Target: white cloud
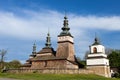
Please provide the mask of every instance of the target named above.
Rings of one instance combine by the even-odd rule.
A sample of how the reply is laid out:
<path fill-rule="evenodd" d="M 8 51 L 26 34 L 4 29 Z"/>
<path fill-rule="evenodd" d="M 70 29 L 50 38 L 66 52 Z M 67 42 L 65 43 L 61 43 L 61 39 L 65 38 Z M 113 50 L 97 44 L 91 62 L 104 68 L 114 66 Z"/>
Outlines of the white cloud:
<path fill-rule="evenodd" d="M 3 36 L 7 36 L 14 37 L 22 39 L 39 40 L 44 40 L 47 34 L 46 33 L 48 32 L 48 28 L 50 29 L 50 33 L 53 41 L 56 41 L 57 44 L 57 35 L 61 32 L 61 28 L 63 25 L 63 20 L 64 14 L 60 13 L 56 11 L 53 11 L 49 10 L 36 12 L 34 11 L 30 11 L 24 10 L 22 16 L 20 17 L 18 13 L 17 15 L 13 12 L 0 12 L 0 35 Z M 84 16 L 73 14 L 68 14 L 69 23 L 69 27 L 72 29 L 70 31 L 76 40 L 75 41 L 75 45 L 77 49 L 75 50 L 79 51 L 75 53 L 80 53 L 85 51 L 88 50 L 88 46 L 90 43 L 89 44 L 90 37 L 86 35 L 86 30 L 93 29 L 100 29 L 113 31 L 118 30 L 120 30 L 120 16 L 101 16 L 103 17 L 95 16 L 96 15 L 92 16 L 88 15 L 89 16 Z M 79 55 L 82 56 L 83 56 L 83 53 Z"/>
<path fill-rule="evenodd" d="M 31 39 L 36 38 L 37 40 L 40 36 L 41 37 L 43 38 L 48 30 L 48 28 L 50 29 L 51 33 L 51 35 L 55 36 L 57 32 L 58 35 L 60 31 L 60 30 L 63 25 L 63 20 L 64 14 L 62 14 L 58 12 L 54 11 L 49 11 L 51 10 L 40 12 L 36 12 L 24 10 L 23 15 L 25 14 L 27 16 L 18 17 L 15 13 L 11 12 L 0 12 L 0 33 L 3 35 L 7 35 L 15 37 L 23 38 L 27 38 Z M 72 30 L 71 31 L 74 35 L 81 34 L 85 31 L 82 30 L 89 29 L 96 29 L 113 30 L 120 30 L 120 16 L 113 16 L 109 17 L 103 16 L 104 17 L 94 16 L 84 16 L 72 14 L 72 16 L 70 13 L 69 18 L 69 23 Z"/>
<path fill-rule="evenodd" d="M 56 13 L 50 12 L 49 12 L 45 14 L 46 13 L 41 13 L 39 14 L 34 12 L 34 15 L 32 11 L 30 14 L 27 14 L 31 16 L 31 17 L 27 19 L 28 18 L 20 17 L 17 16 L 13 13 L 8 13 L 4 12 L 3 14 L 1 11 L 0 15 L 1 19 L 0 20 L 0 32 L 1 34 L 15 37 L 22 38 L 27 38 L 31 39 L 35 38 L 39 39 L 37 38 L 43 37 L 48 30 L 49 27 L 50 29 L 50 31 L 54 32 L 55 30 L 55 33 L 50 33 L 53 34 L 54 34 L 58 31 L 55 29 L 59 28 L 57 29 L 61 28 L 59 23 L 60 21 L 60 17 L 56 17 L 57 15 Z"/>
<path fill-rule="evenodd" d="M 120 30 L 120 25 L 119 27 L 120 23 L 120 16 L 109 16 L 111 17 L 105 16 L 101 17 L 97 16 L 89 16 L 91 15 L 87 16 L 83 16 L 77 15 L 79 16 L 72 16 L 71 21 L 72 22 L 74 22 L 70 25 L 73 26 L 78 26 L 79 28 L 90 29 L 97 29 L 112 30 Z"/>

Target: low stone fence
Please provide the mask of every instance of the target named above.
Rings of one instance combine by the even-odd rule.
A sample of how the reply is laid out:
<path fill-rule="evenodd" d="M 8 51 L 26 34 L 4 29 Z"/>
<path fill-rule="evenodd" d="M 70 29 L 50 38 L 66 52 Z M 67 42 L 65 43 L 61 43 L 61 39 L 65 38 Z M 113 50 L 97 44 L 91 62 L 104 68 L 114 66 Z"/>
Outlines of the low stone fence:
<path fill-rule="evenodd" d="M 42 73 L 55 74 L 94 74 L 94 72 L 90 70 L 86 69 L 8 69 L 7 72 L 10 73 Z"/>

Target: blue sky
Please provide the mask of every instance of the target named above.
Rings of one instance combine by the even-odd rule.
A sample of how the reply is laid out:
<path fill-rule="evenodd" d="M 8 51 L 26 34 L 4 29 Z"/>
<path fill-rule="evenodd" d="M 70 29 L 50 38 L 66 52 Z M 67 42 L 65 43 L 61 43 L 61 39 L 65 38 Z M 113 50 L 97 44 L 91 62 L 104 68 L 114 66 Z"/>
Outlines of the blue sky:
<path fill-rule="evenodd" d="M 74 37 L 75 47 L 76 56 L 83 58 L 85 53 L 89 48 L 88 46 L 92 44 L 94 40 L 95 34 L 96 33 L 98 34 L 97 35 L 100 39 L 101 43 L 107 48 L 118 49 L 120 49 L 119 40 L 120 42 L 120 8 L 120 0 L 0 0 L 0 49 L 7 49 L 8 51 L 7 55 L 6 56 L 6 61 L 10 61 L 16 59 L 22 61 L 20 62 L 25 62 L 28 58 L 32 51 L 32 46 L 35 41 L 37 46 L 37 51 L 41 50 L 45 45 L 46 37 L 48 30 L 49 27 L 50 31 L 52 47 L 56 50 L 57 46 L 57 36 L 61 31 L 61 29 L 63 25 L 63 18 L 65 14 L 65 10 L 66 11 L 68 18 L 69 22 L 69 26 L 71 29 L 70 31 Z"/>

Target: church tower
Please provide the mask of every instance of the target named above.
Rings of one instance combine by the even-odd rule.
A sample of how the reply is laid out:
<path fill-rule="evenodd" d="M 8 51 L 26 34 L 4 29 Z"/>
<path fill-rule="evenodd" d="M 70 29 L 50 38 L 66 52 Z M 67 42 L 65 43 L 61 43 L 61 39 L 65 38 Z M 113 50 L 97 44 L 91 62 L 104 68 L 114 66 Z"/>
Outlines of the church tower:
<path fill-rule="evenodd" d="M 36 55 L 36 43 L 33 44 L 33 49 L 32 53 L 29 58 L 31 59 L 35 57 Z"/>
<path fill-rule="evenodd" d="M 90 54 L 88 54 L 87 61 L 86 60 L 87 64 L 87 68 L 94 71 L 95 73 L 101 75 L 101 76 L 110 77 L 110 73 L 109 60 L 107 59 L 107 55 L 105 53 L 105 48 L 102 44 L 101 46 L 99 39 L 96 37 L 95 36 L 95 41 L 94 42 L 90 47 Z"/>
<path fill-rule="evenodd" d="M 66 58 L 68 59 L 66 60 L 75 61 L 74 56 L 74 47 L 73 43 L 74 45 L 73 38 L 73 37 L 69 31 L 71 29 L 68 27 L 68 23 L 67 16 L 65 16 L 64 19 L 63 28 L 62 26 L 62 31 L 58 36 L 58 46 L 56 56 L 60 58 Z"/>

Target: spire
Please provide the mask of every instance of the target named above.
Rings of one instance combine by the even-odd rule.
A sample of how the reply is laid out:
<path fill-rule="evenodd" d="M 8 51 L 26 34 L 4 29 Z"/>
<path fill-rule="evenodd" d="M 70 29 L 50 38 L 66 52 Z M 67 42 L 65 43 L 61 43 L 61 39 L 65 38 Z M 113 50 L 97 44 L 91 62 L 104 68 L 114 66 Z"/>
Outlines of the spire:
<path fill-rule="evenodd" d="M 36 40 L 33 45 L 33 52 L 31 53 L 35 54 L 36 52 Z"/>
<path fill-rule="evenodd" d="M 50 48 L 51 47 L 51 43 L 49 31 L 48 32 L 46 39 L 46 44 L 45 42 L 46 47 Z"/>
<path fill-rule="evenodd" d="M 96 33 L 95 32 L 95 37 L 93 45 L 100 45 L 100 42 L 97 36 L 96 37 Z"/>
<path fill-rule="evenodd" d="M 66 12 L 65 14 L 63 26 L 61 29 L 62 29 L 62 31 L 59 36 L 72 36 L 69 31 L 71 29 L 68 27 L 69 23 L 68 25 L 68 20 L 66 19 L 68 19 L 66 15 Z"/>

